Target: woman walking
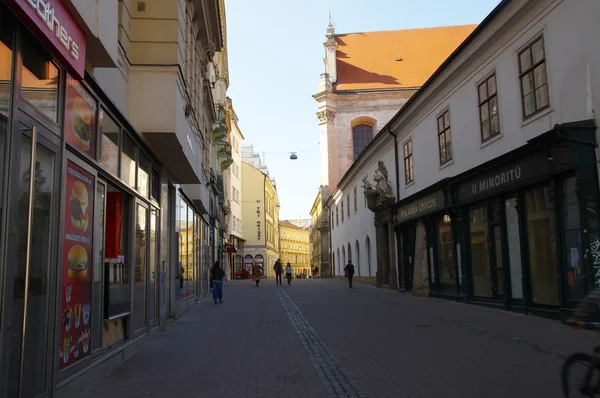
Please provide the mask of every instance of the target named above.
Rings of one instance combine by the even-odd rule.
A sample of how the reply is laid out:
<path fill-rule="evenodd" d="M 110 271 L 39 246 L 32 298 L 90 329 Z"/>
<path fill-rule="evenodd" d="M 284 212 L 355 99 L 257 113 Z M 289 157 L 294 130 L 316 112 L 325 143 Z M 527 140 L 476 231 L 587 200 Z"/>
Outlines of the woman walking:
<path fill-rule="evenodd" d="M 285 270 L 286 274 L 286 278 L 288 282 L 288 285 L 291 285 L 292 275 L 292 268 L 289 262 L 288 262 Z"/>
<path fill-rule="evenodd" d="M 253 279 L 256 283 L 256 286 L 259 287 L 259 283 L 261 278 L 261 275 L 263 268 L 261 265 L 255 262 L 252 269 L 252 273 Z"/>
<path fill-rule="evenodd" d="M 223 294 L 222 290 L 223 286 L 223 280 L 225 276 L 225 272 L 220 266 L 219 261 L 216 261 L 211 271 L 211 284 L 213 291 L 213 299 L 215 304 L 219 303 L 217 302 L 223 303 Z"/>

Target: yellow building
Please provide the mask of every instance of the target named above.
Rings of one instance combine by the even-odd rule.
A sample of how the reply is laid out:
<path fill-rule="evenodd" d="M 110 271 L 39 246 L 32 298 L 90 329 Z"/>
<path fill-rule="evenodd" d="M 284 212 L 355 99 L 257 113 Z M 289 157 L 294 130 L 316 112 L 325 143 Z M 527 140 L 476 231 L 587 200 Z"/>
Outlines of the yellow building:
<path fill-rule="evenodd" d="M 264 266 L 264 276 L 274 277 L 273 266 L 279 255 L 279 201 L 275 184 L 266 172 L 266 168 L 257 169 L 243 160 L 242 165 L 242 219 L 245 242 L 243 255 L 244 267 L 249 270 L 254 261 Z"/>
<path fill-rule="evenodd" d="M 310 252 L 310 242 L 309 238 L 310 232 L 307 228 L 303 228 L 293 224 L 289 221 L 283 220 L 279 222 L 281 262 L 285 267 L 289 261 L 293 269 L 293 275 L 302 274 L 307 276 L 311 275 Z"/>

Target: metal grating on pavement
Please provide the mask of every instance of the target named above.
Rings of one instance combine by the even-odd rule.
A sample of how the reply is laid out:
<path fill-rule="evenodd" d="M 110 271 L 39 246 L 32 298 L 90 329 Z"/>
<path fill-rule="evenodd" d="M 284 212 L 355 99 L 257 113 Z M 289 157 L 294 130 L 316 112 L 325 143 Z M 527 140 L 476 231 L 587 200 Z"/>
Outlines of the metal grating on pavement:
<path fill-rule="evenodd" d="M 329 397 L 367 397 L 358 384 L 340 364 L 337 359 L 327 348 L 322 340 L 287 294 L 287 293 L 277 286 L 277 293 L 290 320 L 317 374 Z"/>

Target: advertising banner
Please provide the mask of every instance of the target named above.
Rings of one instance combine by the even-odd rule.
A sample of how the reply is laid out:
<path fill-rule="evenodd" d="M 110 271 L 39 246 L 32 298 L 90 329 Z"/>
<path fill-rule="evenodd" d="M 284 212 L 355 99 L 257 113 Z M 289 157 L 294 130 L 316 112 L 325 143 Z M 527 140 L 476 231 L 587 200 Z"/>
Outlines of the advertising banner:
<path fill-rule="evenodd" d="M 96 132 L 97 123 L 96 118 L 97 104 L 95 100 L 80 83 L 69 75 L 67 74 L 65 128 L 65 137 L 67 142 L 73 146 L 84 152 L 92 158 L 96 159 Z"/>
<path fill-rule="evenodd" d="M 64 247 L 62 270 L 61 332 L 60 337 L 60 369 L 65 368 L 90 355 L 91 309 L 91 293 L 92 285 L 90 267 L 90 261 L 92 254 L 93 226 L 88 223 L 93 222 L 94 196 L 94 176 L 69 161 L 67 165 L 66 201 L 63 243 Z"/>

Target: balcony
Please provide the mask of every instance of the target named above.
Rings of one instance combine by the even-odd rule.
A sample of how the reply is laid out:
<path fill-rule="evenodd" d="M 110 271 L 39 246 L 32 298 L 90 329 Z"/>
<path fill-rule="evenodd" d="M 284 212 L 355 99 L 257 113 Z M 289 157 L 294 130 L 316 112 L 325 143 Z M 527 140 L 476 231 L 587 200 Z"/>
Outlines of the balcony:
<path fill-rule="evenodd" d="M 230 144 L 226 142 L 218 142 L 219 148 L 217 154 L 219 160 L 221 161 L 220 166 L 221 171 L 225 170 L 233 163 L 232 152 L 232 148 Z"/>
<path fill-rule="evenodd" d="M 227 132 L 226 117 L 226 110 L 222 105 L 218 104 L 215 107 L 215 113 L 216 117 L 215 122 L 212 129 L 212 136 L 213 140 L 217 141 L 221 139 L 225 136 Z"/>

